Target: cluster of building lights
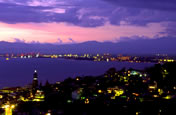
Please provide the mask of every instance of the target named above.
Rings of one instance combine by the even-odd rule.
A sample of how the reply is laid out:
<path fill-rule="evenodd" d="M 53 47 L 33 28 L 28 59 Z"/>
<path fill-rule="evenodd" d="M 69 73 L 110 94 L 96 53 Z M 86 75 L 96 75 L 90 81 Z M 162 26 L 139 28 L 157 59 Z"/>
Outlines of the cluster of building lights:
<path fill-rule="evenodd" d="M 127 56 L 119 55 L 115 56 L 115 55 L 113 56 L 109 54 L 94 54 L 96 55 L 90 54 L 84 54 L 80 55 L 76 54 L 42 54 L 38 53 L 36 54 L 25 54 L 9 55 L 11 54 L 5 55 L 0 55 L 2 57 L 6 57 L 6 60 L 9 60 L 11 58 L 25 58 L 23 59 L 28 58 L 58 58 L 75 59 L 82 59 L 86 60 L 101 61 L 108 61 L 106 62 L 114 61 L 126 61 L 131 63 L 135 62 L 133 63 L 150 62 L 148 63 L 152 62 L 159 63 L 171 62 L 175 62 L 176 60 L 176 58 L 170 58 L 166 55 L 165 55 L 161 57 L 157 56 L 159 55 L 149 57 L 137 56 Z"/>

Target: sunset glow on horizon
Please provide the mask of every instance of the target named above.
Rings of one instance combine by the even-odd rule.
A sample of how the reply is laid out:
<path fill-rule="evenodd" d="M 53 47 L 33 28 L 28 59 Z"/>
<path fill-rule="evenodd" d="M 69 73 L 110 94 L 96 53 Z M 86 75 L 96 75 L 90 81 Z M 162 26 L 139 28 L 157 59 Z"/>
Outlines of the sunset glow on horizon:
<path fill-rule="evenodd" d="M 163 34 L 159 34 L 160 32 L 164 32 L 165 28 L 161 26 L 162 25 L 156 23 L 150 24 L 145 27 L 134 26 L 126 25 L 121 25 L 117 26 L 106 23 L 105 25 L 97 27 L 81 27 L 65 23 L 24 23 L 10 24 L 0 23 L 0 34 L 1 37 L 0 40 L 2 40 L 11 42 L 15 42 L 15 39 L 18 39 L 27 43 L 33 42 L 48 43 L 60 43 L 67 43 L 74 42 L 78 43 L 88 41 L 97 41 L 101 42 L 106 41 L 110 41 L 114 42 L 120 40 L 121 37 L 132 37 L 137 36 L 141 37 L 154 38 L 158 35 L 160 37 L 166 36 Z"/>

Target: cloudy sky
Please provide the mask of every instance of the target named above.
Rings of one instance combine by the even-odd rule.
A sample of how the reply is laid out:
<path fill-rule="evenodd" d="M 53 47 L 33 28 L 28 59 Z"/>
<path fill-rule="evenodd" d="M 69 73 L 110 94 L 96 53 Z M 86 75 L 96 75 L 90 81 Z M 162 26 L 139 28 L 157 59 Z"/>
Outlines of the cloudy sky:
<path fill-rule="evenodd" d="M 0 40 L 14 42 L 20 42 L 33 43 L 37 42 L 44 43 L 56 43 L 60 44 L 69 43 L 77 43 L 94 40 L 102 42 L 107 41 L 117 42 L 120 40 L 128 38 L 130 39 L 141 38 L 154 39 L 164 37 L 176 37 L 176 0 L 0 0 Z"/>

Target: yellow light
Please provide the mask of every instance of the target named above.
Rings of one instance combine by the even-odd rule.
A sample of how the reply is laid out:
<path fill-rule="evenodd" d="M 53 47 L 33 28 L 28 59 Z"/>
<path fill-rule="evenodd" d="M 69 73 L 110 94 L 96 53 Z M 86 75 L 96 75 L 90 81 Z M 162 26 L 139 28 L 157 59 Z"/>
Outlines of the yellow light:
<path fill-rule="evenodd" d="M 5 106 L 1 107 L 5 109 L 5 115 L 12 115 L 12 109 L 14 109 L 15 105 L 9 106 L 11 105 L 3 105 Z"/>
<path fill-rule="evenodd" d="M 119 90 L 114 90 L 115 94 L 115 96 L 119 96 L 123 94 L 125 92 L 121 89 Z"/>
<path fill-rule="evenodd" d="M 108 93 L 112 93 L 112 90 L 108 90 L 107 89 Z"/>
<path fill-rule="evenodd" d="M 115 96 L 114 96 L 112 97 L 111 98 L 111 99 L 115 99 Z"/>
<path fill-rule="evenodd" d="M 155 98 L 160 96 L 156 95 L 153 95 L 154 98 L 155 96 Z"/>
<path fill-rule="evenodd" d="M 153 86 L 149 86 L 150 89 L 155 89 L 157 87 Z"/>
<path fill-rule="evenodd" d="M 162 98 L 167 99 L 171 99 L 173 97 L 169 95 L 165 97 Z"/>
<path fill-rule="evenodd" d="M 85 104 L 89 104 L 89 99 L 86 99 L 85 102 Z"/>
<path fill-rule="evenodd" d="M 0 95 L 1 100 L 3 97 L 3 95 Z"/>
<path fill-rule="evenodd" d="M 165 92 L 161 89 L 158 89 L 159 96 L 160 95 L 161 95 Z"/>
<path fill-rule="evenodd" d="M 79 81 L 79 78 L 76 78 L 76 81 Z"/>
<path fill-rule="evenodd" d="M 4 105 L 3 108 L 5 108 L 5 109 L 10 107 L 10 105 Z"/>
<path fill-rule="evenodd" d="M 46 115 L 51 115 L 51 113 L 46 113 Z"/>
<path fill-rule="evenodd" d="M 33 101 L 34 101 L 38 102 L 42 100 L 38 99 L 33 99 Z"/>
<path fill-rule="evenodd" d="M 11 108 L 14 109 L 15 107 L 15 105 L 11 105 Z"/>
<path fill-rule="evenodd" d="M 167 62 L 174 62 L 174 60 L 170 59 L 168 59 Z"/>
<path fill-rule="evenodd" d="M 102 90 L 98 90 L 98 93 L 102 93 Z"/>

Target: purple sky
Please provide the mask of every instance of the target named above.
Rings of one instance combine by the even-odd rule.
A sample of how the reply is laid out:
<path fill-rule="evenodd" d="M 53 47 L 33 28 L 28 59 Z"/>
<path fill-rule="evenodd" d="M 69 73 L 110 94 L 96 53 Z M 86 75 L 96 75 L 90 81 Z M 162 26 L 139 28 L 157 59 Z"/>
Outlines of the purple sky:
<path fill-rule="evenodd" d="M 132 39 L 139 38 L 144 38 L 153 39 L 157 38 L 170 36 L 171 37 L 176 37 L 176 4 L 176 0 L 0 0 L 0 40 L 8 41 L 13 42 L 25 42 L 29 43 L 33 42 L 50 43 L 56 43 L 60 44 L 69 43 L 76 43 L 95 40 L 100 42 L 109 41 L 116 42 L 122 39 L 128 38 Z"/>

